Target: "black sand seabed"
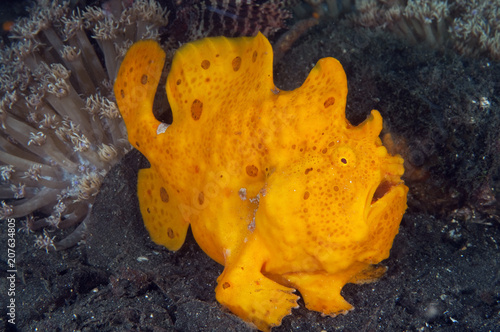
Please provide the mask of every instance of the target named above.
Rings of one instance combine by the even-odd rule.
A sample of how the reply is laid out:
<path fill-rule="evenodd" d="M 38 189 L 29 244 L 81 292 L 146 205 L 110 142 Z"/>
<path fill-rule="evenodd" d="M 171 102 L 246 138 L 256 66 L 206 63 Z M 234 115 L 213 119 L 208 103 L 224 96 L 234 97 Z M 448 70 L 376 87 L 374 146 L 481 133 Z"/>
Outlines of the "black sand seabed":
<path fill-rule="evenodd" d="M 345 67 L 349 83 L 348 116 L 355 124 L 361 122 L 372 109 L 379 109 L 391 132 L 404 137 L 410 150 L 437 131 L 441 136 L 414 161 L 429 174 L 419 181 L 410 178 L 409 209 L 405 215 L 386 264 L 389 269 L 385 276 L 374 284 L 345 286 L 341 294 L 356 308 L 346 315 L 331 318 L 306 310 L 303 303 L 273 331 L 500 331 L 500 223 L 490 215 L 482 214 L 469 220 L 454 218 L 453 210 L 468 205 L 473 211 L 473 192 L 481 175 L 488 171 L 481 157 L 491 158 L 492 149 L 485 146 L 490 138 L 498 139 L 500 113 L 498 100 L 500 75 L 500 65 L 486 59 L 465 59 L 451 52 L 435 51 L 429 48 L 408 46 L 386 34 L 348 28 L 331 23 L 311 29 L 275 67 L 275 84 L 284 90 L 299 87 L 318 58 L 329 56 L 337 57 Z M 215 300 L 214 287 L 222 268 L 202 252 L 190 233 L 182 249 L 174 253 L 152 243 L 142 223 L 135 192 L 137 170 L 148 163 L 134 150 L 108 173 L 94 206 L 86 243 L 64 251 L 47 253 L 33 247 L 33 236 L 17 232 L 16 326 L 6 325 L 6 304 L 7 274 L 2 270 L 0 279 L 2 304 L 1 312 L 2 326 L 14 331 L 252 331 L 251 327 L 223 308 Z M 488 109 L 474 108 L 473 101 L 485 96 L 491 104 Z M 490 185 L 498 190 L 498 171 L 494 171 Z M 2 222 L 1 243 L 6 243 L 7 227 Z M 1 262 L 6 262 L 6 249 L 0 252 Z"/>

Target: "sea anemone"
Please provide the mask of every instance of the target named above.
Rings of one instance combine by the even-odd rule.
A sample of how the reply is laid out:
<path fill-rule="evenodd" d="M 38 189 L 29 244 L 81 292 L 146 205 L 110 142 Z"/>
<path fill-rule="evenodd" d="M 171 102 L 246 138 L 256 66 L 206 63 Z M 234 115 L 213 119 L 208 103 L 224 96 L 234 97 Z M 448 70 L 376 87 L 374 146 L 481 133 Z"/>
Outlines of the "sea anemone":
<path fill-rule="evenodd" d="M 357 24 L 366 27 L 381 27 L 389 30 L 413 43 L 424 43 L 435 48 L 443 47 L 447 37 L 447 26 L 446 21 L 449 16 L 449 9 L 448 4 L 444 1 L 419 0 L 409 1 L 394 1 L 388 2 L 376 0 L 360 1 L 357 7 L 358 11 L 350 16 L 351 20 Z"/>
<path fill-rule="evenodd" d="M 500 27 L 500 13 L 497 2 L 482 0 L 472 1 L 466 0 L 446 1 L 424 0 L 395 0 L 391 1 L 381 0 L 360 0 L 356 5 L 356 11 L 348 16 L 354 24 L 372 28 L 382 28 L 390 31 L 414 44 L 421 43 L 437 48 L 444 48 L 450 44 L 458 53 L 473 56 L 484 54 L 497 61 L 500 57 L 500 36 L 498 32 Z"/>
<path fill-rule="evenodd" d="M 155 1 L 138 0 L 116 16 L 100 8 L 90 8 L 71 11 L 67 2 L 46 0 L 40 1 L 29 10 L 29 17 L 18 20 L 11 30 L 12 45 L 2 47 L 0 54 L 0 152 L 0 218 L 16 218 L 29 216 L 24 223 L 24 230 L 33 231 L 44 229 L 43 234 L 36 237 L 36 245 L 47 250 L 62 249 L 74 245 L 82 239 L 88 217 L 104 176 L 109 169 L 130 149 L 124 124 L 114 101 L 112 85 L 123 56 L 130 45 L 139 39 L 158 39 L 159 28 L 167 24 L 166 10 L 162 9 Z M 70 229 L 62 240 L 55 240 L 46 230 Z"/>

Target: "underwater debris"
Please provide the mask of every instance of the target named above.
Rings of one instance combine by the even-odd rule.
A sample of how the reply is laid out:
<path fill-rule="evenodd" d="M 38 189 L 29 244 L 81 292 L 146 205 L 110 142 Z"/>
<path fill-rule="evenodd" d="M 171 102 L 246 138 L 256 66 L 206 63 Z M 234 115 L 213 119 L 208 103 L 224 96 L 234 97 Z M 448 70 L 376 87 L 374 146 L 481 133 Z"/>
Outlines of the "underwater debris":
<path fill-rule="evenodd" d="M 300 38 L 307 31 L 312 27 L 317 25 L 320 21 L 316 18 L 313 17 L 308 19 L 302 19 L 296 23 L 276 41 L 274 49 L 275 55 L 274 62 L 277 63 L 292 46 L 294 42 Z"/>

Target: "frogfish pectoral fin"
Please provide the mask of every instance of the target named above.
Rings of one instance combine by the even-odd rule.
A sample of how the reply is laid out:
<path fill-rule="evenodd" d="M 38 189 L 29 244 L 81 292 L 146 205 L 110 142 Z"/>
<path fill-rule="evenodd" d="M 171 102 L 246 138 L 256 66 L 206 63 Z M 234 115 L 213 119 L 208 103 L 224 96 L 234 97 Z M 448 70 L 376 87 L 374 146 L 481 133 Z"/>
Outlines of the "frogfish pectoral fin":
<path fill-rule="evenodd" d="M 179 207 L 180 205 L 176 198 L 177 196 L 173 194 L 173 189 L 164 183 L 160 177 L 159 173 L 152 169 L 143 169 L 139 171 L 138 182 L 138 195 L 141 212 L 145 226 L 154 242 L 164 246 L 170 250 L 178 250 L 184 242 L 189 224 L 189 222 L 185 221 L 182 215 L 182 211 Z"/>

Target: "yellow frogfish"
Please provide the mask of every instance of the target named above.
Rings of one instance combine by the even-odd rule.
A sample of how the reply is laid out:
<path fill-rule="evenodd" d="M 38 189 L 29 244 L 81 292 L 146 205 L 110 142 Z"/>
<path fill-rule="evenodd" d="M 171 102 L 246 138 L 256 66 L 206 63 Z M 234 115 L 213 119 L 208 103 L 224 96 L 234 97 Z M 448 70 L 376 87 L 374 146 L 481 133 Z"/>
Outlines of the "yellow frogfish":
<path fill-rule="evenodd" d="M 221 37 L 207 38 L 184 45 L 175 53 L 166 84 L 166 91 L 173 117 L 172 125 L 161 124 L 153 115 L 153 102 L 165 60 L 165 53 L 155 41 L 140 41 L 130 48 L 121 65 L 114 87 L 117 103 L 126 124 L 130 143 L 149 160 L 152 167 L 140 170 L 138 177 L 138 196 L 144 223 L 153 241 L 175 251 L 183 245 L 189 224 L 198 244 L 212 259 L 225 266 L 216 286 L 216 299 L 235 314 L 264 331 L 281 324 L 281 319 L 297 307 L 298 290 L 308 309 L 332 316 L 349 311 L 353 307 L 339 294 L 346 283 L 361 283 L 375 280 L 385 272 L 385 267 L 373 266 L 387 258 L 406 207 L 407 188 L 402 181 L 403 158 L 389 154 L 379 138 L 382 127 L 382 117 L 376 110 L 359 126 L 352 126 L 345 116 L 347 81 L 342 65 L 332 57 L 319 60 L 301 87 L 291 91 L 280 90 L 273 83 L 273 50 L 268 40 L 260 33 L 254 37 L 229 38 Z"/>

